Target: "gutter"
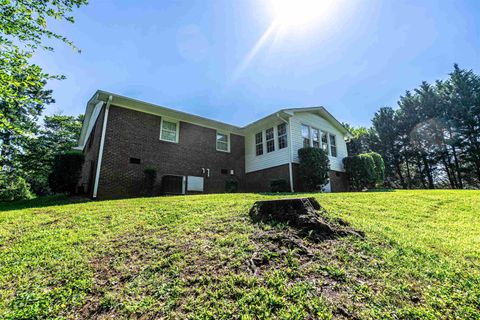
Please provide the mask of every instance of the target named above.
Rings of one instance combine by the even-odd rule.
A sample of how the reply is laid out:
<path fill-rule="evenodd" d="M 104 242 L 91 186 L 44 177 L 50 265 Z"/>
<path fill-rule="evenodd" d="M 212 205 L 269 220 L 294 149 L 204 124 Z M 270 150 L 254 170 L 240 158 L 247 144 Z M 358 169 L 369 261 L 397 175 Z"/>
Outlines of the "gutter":
<path fill-rule="evenodd" d="M 293 173 L 293 167 L 292 162 L 293 164 L 292 145 L 292 135 L 290 118 L 289 117 L 288 121 L 284 119 L 280 116 L 280 113 L 277 113 L 276 116 L 287 125 L 289 131 L 288 134 L 288 138 L 289 158 L 289 170 L 290 188 L 292 193 L 294 192 Z"/>
<path fill-rule="evenodd" d="M 100 175 L 101 166 L 102 162 L 104 145 L 105 139 L 107 122 L 108 118 L 109 109 L 111 102 L 113 98 L 110 94 L 106 103 L 105 112 L 103 121 L 101 137 L 99 149 L 98 161 L 96 170 L 94 186 L 93 193 L 92 197 L 95 198 L 97 197 L 98 188 Z"/>

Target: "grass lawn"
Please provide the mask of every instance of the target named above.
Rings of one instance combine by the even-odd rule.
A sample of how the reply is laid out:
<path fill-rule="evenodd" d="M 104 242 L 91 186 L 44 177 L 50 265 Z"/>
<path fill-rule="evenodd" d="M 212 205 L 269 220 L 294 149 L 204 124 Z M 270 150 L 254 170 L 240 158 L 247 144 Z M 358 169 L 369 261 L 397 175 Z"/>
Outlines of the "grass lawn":
<path fill-rule="evenodd" d="M 333 217 L 339 217 L 351 223 L 354 228 L 365 232 L 366 238 L 348 236 L 317 242 L 301 238 L 302 246 L 293 246 L 284 240 L 296 231 L 284 225 L 253 224 L 247 213 L 254 201 L 274 197 L 255 194 L 208 195 L 179 197 L 166 197 L 75 203 L 63 198 L 48 198 L 0 206 L 0 318 L 12 319 L 49 318 L 122 318 L 269 319 L 273 318 L 292 319 L 370 318 L 387 319 L 480 319 L 480 191 L 397 191 L 378 193 L 313 194 Z M 257 269 L 250 268 L 253 260 Z"/>

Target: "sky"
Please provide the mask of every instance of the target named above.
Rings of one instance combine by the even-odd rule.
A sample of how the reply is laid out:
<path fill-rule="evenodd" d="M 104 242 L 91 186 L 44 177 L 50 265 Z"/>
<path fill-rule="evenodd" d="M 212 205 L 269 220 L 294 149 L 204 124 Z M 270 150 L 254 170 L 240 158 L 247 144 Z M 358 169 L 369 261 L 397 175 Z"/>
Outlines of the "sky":
<path fill-rule="evenodd" d="M 55 52 L 39 52 L 33 59 L 49 73 L 66 75 L 66 80 L 49 82 L 48 88 L 52 89 L 56 103 L 46 107 L 46 114 L 60 113 L 72 115 L 84 113 L 87 101 L 99 89 L 210 118 L 239 126 L 245 125 L 282 108 L 313 106 L 325 106 L 339 121 L 358 126 L 369 126 L 375 111 L 384 106 L 395 107 L 399 96 L 419 85 L 423 81 L 431 82 L 448 77 L 455 63 L 480 74 L 480 1 L 439 1 L 337 0 L 306 24 L 285 24 L 267 32 L 278 19 L 278 12 L 273 9 L 272 0 L 181 0 L 177 1 L 117 0 L 91 0 L 89 5 L 74 11 L 75 24 L 55 23 L 52 28 L 71 39 L 81 50 L 79 54 L 60 42 L 55 42 Z"/>

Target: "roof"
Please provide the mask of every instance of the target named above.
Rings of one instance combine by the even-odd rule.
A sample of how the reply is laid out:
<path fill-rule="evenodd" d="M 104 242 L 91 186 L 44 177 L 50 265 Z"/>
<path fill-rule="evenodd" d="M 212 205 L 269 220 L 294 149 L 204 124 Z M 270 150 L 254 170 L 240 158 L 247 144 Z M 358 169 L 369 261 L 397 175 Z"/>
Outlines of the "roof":
<path fill-rule="evenodd" d="M 263 122 L 271 119 L 281 114 L 286 117 L 290 117 L 297 112 L 309 112 L 316 113 L 328 120 L 343 133 L 351 138 L 352 134 L 322 106 L 316 107 L 292 108 L 282 109 L 263 118 L 253 122 L 243 127 L 240 127 L 222 122 L 158 105 L 127 97 L 117 94 L 101 90 L 97 91 L 88 102 L 85 114 L 85 118 L 81 133 L 79 140 L 79 148 L 83 149 L 87 139 L 92 129 L 97 116 L 99 107 L 111 97 L 111 104 L 117 106 L 142 112 L 174 118 L 179 118 L 183 121 L 215 129 L 223 130 L 235 134 L 243 135 L 245 131 L 256 126 Z"/>

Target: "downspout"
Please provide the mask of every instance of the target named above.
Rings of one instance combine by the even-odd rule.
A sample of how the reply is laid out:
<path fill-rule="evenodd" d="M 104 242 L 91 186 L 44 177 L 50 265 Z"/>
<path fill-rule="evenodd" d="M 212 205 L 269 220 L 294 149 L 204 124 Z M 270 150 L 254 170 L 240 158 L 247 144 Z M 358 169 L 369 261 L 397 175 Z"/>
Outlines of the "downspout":
<path fill-rule="evenodd" d="M 293 168 L 292 161 L 293 163 L 292 146 L 292 139 L 290 117 L 288 121 L 282 118 L 279 113 L 276 113 L 277 117 L 285 123 L 288 127 L 288 137 L 287 142 L 288 140 L 289 162 L 289 170 L 290 188 L 292 193 L 294 192 L 293 173 Z"/>
<path fill-rule="evenodd" d="M 98 187 L 100 175 L 101 166 L 102 162 L 104 145 L 105 139 L 107 122 L 109 111 L 110 104 L 113 98 L 110 94 L 106 103 L 105 112 L 104 116 L 100 142 L 98 160 L 96 171 L 95 178 L 93 193 L 92 197 L 95 198 L 97 197 Z"/>

